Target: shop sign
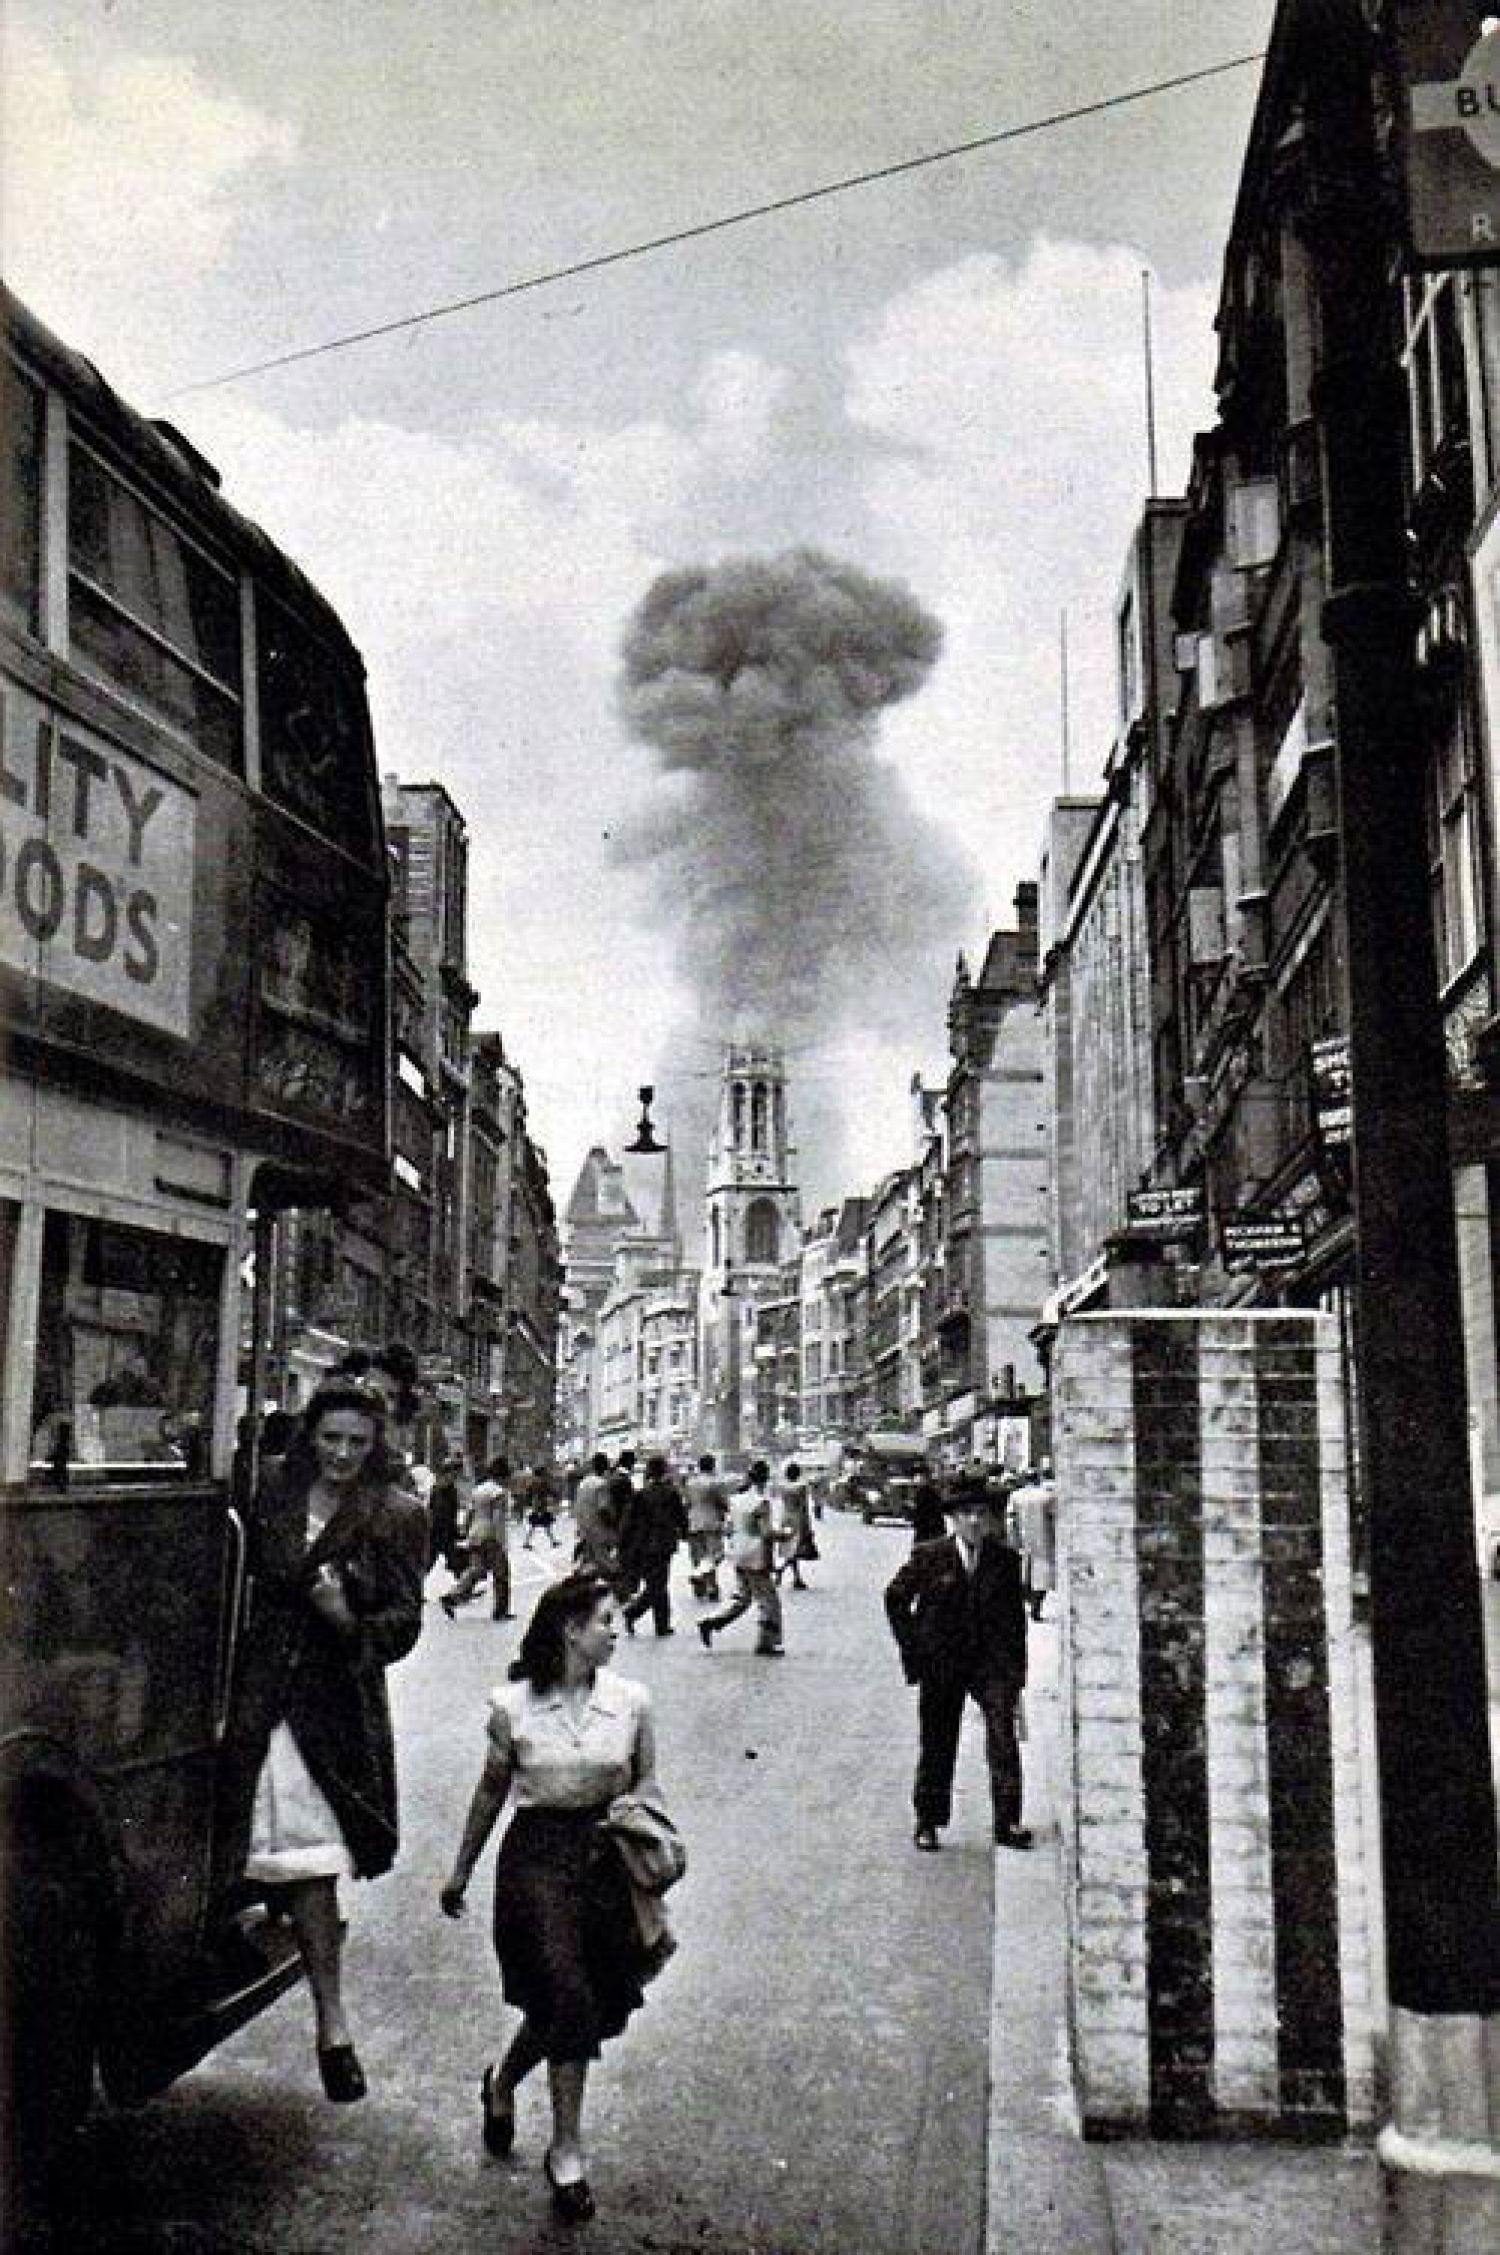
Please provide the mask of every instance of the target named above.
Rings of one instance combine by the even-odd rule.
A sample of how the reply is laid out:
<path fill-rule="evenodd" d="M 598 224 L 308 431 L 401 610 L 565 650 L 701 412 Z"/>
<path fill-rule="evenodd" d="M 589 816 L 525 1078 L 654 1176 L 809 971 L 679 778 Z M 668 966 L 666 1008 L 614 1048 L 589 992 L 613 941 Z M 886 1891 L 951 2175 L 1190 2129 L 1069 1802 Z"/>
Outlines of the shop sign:
<path fill-rule="evenodd" d="M 1281 1202 L 1286 1216 L 1299 1224 L 1302 1230 L 1304 1250 L 1318 1239 L 1332 1224 L 1335 1217 L 1323 1179 L 1316 1171 L 1302 1176 L 1281 1194 Z"/>
<path fill-rule="evenodd" d="M 1187 1187 L 1140 1190 L 1129 1193 L 1127 1200 L 1128 1235 L 1167 1243 L 1196 1234 L 1204 1218 L 1204 1200 L 1201 1184 Z"/>
<path fill-rule="evenodd" d="M 195 795 L 138 755 L 62 717 L 26 690 L 7 682 L 0 700 L 0 963 L 174 1036 L 190 1036 L 191 919 L 196 821 Z"/>
<path fill-rule="evenodd" d="M 1059 1321 L 1090 1302 L 1107 1288 L 1109 1270 L 1106 1257 L 1101 1253 L 1088 1267 L 1060 1288 L 1056 1296 L 1056 1312 Z"/>
<path fill-rule="evenodd" d="M 1314 1041 L 1309 1048 L 1314 1114 L 1318 1132 L 1325 1145 L 1348 1145 L 1352 1132 L 1352 1084 L 1348 1038 L 1336 1037 Z"/>
<path fill-rule="evenodd" d="M 1305 1246 L 1304 1228 L 1300 1219 L 1249 1219 L 1245 1220 L 1225 1220 L 1221 1225 L 1221 1248 L 1224 1266 L 1228 1270 L 1257 1271 L 1279 1268 L 1300 1262 Z"/>
<path fill-rule="evenodd" d="M 1399 90 L 1401 184 L 1406 206 L 1408 242 L 1413 263 L 1426 269 L 1500 261 L 1500 29 L 1469 0 L 1407 0 L 1393 9 L 1393 53 Z"/>

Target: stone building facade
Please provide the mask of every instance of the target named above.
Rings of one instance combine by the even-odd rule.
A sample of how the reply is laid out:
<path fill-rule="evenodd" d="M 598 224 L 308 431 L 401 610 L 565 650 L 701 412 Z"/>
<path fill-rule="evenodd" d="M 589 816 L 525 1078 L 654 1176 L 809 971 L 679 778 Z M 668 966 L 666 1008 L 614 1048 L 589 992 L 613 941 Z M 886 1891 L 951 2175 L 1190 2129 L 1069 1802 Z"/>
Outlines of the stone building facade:
<path fill-rule="evenodd" d="M 926 1367 L 924 1428 L 948 1455 L 970 1453 L 977 1425 L 1001 1401 L 1038 1393 L 1043 1375 L 1033 1337 L 1047 1285 L 1045 1041 L 1038 999 L 1038 895 L 1035 883 L 1017 888 L 1015 927 L 993 933 L 977 979 L 961 957 L 949 1005 L 950 1070 L 944 1095 L 945 1148 L 943 1277 L 936 1326 L 940 1356 Z"/>

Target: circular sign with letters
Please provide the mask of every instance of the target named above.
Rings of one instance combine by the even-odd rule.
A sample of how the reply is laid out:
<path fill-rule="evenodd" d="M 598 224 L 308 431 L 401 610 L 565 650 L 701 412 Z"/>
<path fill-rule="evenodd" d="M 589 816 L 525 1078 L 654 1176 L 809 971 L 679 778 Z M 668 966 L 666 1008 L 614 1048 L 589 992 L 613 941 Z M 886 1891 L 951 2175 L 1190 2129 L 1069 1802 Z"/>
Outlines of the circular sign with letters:
<path fill-rule="evenodd" d="M 1500 170 L 1500 27 L 1488 28 L 1467 54 L 1453 93 L 1461 129 L 1477 155 L 1492 168 Z"/>

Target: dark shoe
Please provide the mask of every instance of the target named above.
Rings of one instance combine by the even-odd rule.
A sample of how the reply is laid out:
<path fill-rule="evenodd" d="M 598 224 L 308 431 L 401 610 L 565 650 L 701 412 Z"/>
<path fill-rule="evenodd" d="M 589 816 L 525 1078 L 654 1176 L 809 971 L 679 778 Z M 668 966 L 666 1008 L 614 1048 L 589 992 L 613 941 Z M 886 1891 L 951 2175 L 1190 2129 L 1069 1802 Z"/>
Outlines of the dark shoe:
<path fill-rule="evenodd" d="M 568 2222 L 582 2222 L 590 2219 L 596 2214 L 596 2204 L 587 2180 L 582 2178 L 565 2183 L 559 2182 L 553 2171 L 549 2148 L 543 2158 L 543 2167 L 551 2192 L 554 2207 L 559 2217 Z"/>
<path fill-rule="evenodd" d="M 755 1651 L 758 1656 L 774 1657 L 785 1657 L 785 1646 L 779 1644 L 759 1644 L 755 1647 Z"/>
<path fill-rule="evenodd" d="M 318 2064 L 325 2094 L 329 2100 L 338 2103 L 351 2103 L 363 2099 L 367 2091 L 366 2080 L 357 2054 L 353 2046 L 347 2043 L 318 2049 Z"/>
<path fill-rule="evenodd" d="M 1029 1850 L 1033 1844 L 1033 1832 L 1024 1826 L 1013 1826 L 997 1829 L 995 1836 L 996 1845 L 1018 1850 Z"/>
<path fill-rule="evenodd" d="M 696 1625 L 699 1638 L 705 1650 L 711 1650 L 713 1628 L 709 1622 L 700 1620 Z"/>
<path fill-rule="evenodd" d="M 439 1596 L 439 1603 L 446 1616 L 452 1621 L 456 1616 L 456 1602 L 451 1593 L 445 1593 Z"/>
<path fill-rule="evenodd" d="M 672 1626 L 655 1631 L 658 1638 L 665 1638 L 673 1636 L 675 1632 Z"/>
<path fill-rule="evenodd" d="M 913 1834 L 913 1842 L 918 1849 L 929 1852 L 937 1852 L 941 1844 L 935 1827 L 929 1824 L 917 1824 Z"/>
<path fill-rule="evenodd" d="M 505 1621 L 513 1619 L 515 1616 L 513 1610 L 507 1609 L 492 1614 L 492 1619 L 496 1621 Z"/>
<path fill-rule="evenodd" d="M 486 2067 L 481 2082 L 482 2135 L 485 2151 L 499 2159 L 508 2155 L 513 2146 L 515 2129 L 514 2095 L 506 2095 L 503 2104 L 497 2105 L 494 2100 L 495 2068 L 491 2065 Z"/>

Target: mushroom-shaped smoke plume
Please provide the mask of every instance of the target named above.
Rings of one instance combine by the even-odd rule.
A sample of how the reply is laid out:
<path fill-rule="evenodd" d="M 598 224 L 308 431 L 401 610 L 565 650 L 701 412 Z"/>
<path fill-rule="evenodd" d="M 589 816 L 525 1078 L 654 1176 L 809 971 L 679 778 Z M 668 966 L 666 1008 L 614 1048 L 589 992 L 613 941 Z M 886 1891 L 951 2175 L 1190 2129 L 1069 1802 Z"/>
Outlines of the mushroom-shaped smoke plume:
<path fill-rule="evenodd" d="M 921 687 L 941 649 L 942 630 L 906 587 L 808 549 L 669 572 L 654 583 L 629 625 L 624 642 L 621 706 L 629 730 L 659 753 L 663 795 L 621 844 L 621 858 L 650 872 L 664 925 L 676 934 L 678 968 L 695 1001 L 696 1034 L 711 1041 L 758 1036 L 783 1044 L 795 1058 L 860 1032 L 899 1038 L 940 1012 L 950 950 L 973 918 L 975 875 L 948 835 L 916 808 L 898 770 L 876 752 L 880 713 Z M 806 1141 L 811 1109 L 804 1090 L 797 1105 Z"/>

